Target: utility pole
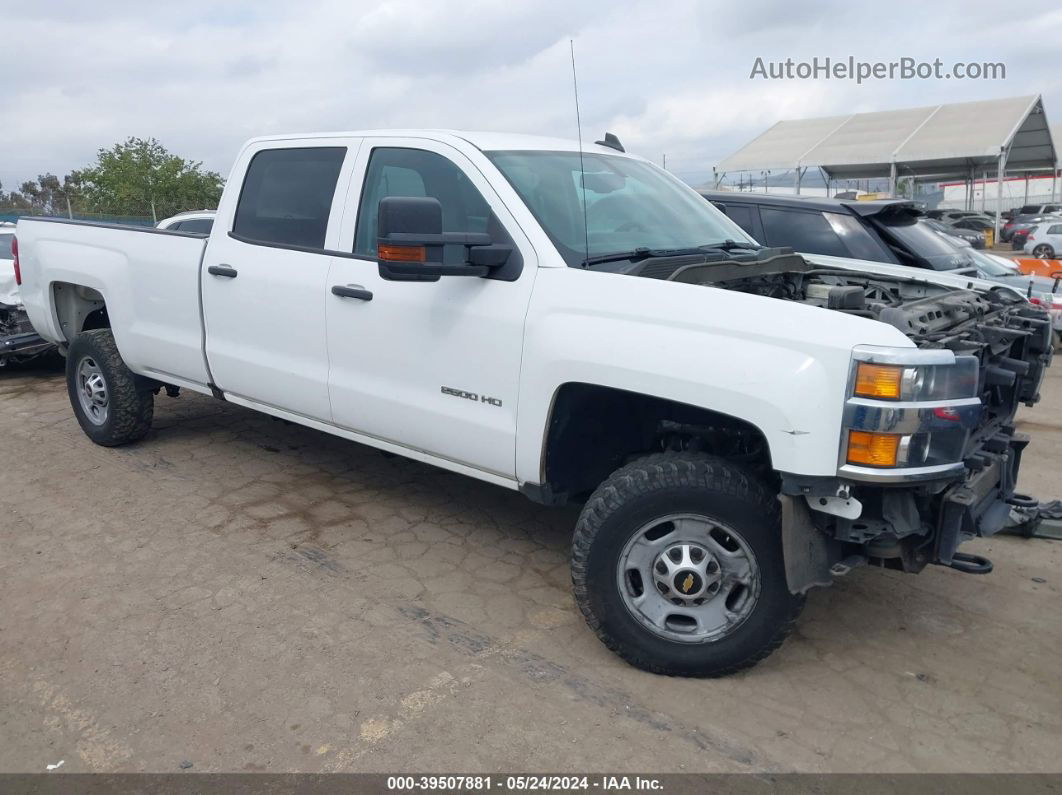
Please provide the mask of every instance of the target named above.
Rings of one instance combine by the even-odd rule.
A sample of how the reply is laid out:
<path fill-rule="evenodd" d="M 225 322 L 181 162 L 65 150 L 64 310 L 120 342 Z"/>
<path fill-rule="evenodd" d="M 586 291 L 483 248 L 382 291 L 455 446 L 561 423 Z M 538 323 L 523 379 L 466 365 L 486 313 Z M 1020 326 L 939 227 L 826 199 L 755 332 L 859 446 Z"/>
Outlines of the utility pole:
<path fill-rule="evenodd" d="M 69 194 L 65 196 L 68 213 L 68 218 L 73 219 L 71 204 Z"/>

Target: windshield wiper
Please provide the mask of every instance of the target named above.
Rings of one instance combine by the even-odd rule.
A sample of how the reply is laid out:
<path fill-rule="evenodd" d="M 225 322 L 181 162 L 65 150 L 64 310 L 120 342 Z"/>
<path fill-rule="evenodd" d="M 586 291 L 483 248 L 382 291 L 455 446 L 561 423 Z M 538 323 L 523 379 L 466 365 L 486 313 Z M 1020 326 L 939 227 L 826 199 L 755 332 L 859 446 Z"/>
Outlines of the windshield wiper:
<path fill-rule="evenodd" d="M 675 256 L 704 254 L 709 251 L 716 250 L 728 251 L 735 250 L 758 250 L 763 247 L 757 244 L 734 241 L 729 239 L 718 243 L 706 244 L 698 246 L 669 249 L 654 249 L 642 247 L 623 252 L 618 252 L 590 257 L 582 261 L 581 266 L 586 267 L 601 263 L 626 260 L 637 261 L 648 259 Z"/>
<path fill-rule="evenodd" d="M 728 239 L 716 244 L 707 245 L 700 248 L 705 249 L 717 249 L 726 251 L 737 250 L 744 250 L 757 251 L 766 247 L 755 243 L 736 241 Z"/>

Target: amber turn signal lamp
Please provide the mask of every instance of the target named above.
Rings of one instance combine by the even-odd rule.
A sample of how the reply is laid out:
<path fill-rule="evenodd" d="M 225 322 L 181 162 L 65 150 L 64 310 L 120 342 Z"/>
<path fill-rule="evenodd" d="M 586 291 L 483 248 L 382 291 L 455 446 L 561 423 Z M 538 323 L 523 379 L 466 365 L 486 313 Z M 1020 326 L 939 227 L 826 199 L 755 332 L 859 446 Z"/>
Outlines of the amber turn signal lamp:
<path fill-rule="evenodd" d="M 850 431 L 848 436 L 847 463 L 877 467 L 892 467 L 896 465 L 897 456 L 901 435 L 860 431 Z"/>
<path fill-rule="evenodd" d="M 378 245 L 378 259 L 393 262 L 425 262 L 426 258 L 425 250 L 425 246 L 396 245 L 382 243 Z"/>
<path fill-rule="evenodd" d="M 865 362 L 860 362 L 857 366 L 854 393 L 858 397 L 893 399 L 899 399 L 903 372 L 903 368 L 898 366 L 872 364 Z"/>

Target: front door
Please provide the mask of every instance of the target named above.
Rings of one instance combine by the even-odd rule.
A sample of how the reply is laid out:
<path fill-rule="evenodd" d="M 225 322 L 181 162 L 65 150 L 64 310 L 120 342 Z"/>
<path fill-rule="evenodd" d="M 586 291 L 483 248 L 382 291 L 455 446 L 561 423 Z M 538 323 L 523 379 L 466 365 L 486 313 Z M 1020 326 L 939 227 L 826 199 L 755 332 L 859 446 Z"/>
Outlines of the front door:
<path fill-rule="evenodd" d="M 442 143 L 397 138 L 366 140 L 355 166 L 341 246 L 357 258 L 333 258 L 328 285 L 364 291 L 361 298 L 329 295 L 326 313 L 332 410 L 335 424 L 509 479 L 514 478 L 517 401 L 524 323 L 537 264 L 533 249 L 479 170 L 460 152 Z M 513 244 L 523 267 L 513 281 L 447 275 L 434 282 L 404 282 L 383 280 L 375 263 L 378 204 L 386 196 L 432 196 L 441 202 L 445 232 L 489 232 L 496 241 Z M 463 261 L 465 248 L 447 246 L 443 256 L 446 262 Z"/>
<path fill-rule="evenodd" d="M 234 214 L 230 232 L 215 232 L 207 249 L 201 273 L 206 333 L 206 349 L 214 384 L 227 394 L 323 421 L 331 421 L 327 383 L 328 365 L 325 322 L 326 282 L 332 257 L 324 253 L 329 232 L 336 188 L 348 147 L 340 146 L 265 148 L 252 155 Z"/>

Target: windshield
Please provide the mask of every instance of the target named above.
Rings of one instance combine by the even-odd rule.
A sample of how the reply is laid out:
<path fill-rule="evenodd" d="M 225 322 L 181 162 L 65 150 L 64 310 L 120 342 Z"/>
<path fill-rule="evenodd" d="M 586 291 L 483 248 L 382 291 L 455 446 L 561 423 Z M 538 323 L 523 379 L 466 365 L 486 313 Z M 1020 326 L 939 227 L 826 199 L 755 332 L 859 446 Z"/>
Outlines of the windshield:
<path fill-rule="evenodd" d="M 873 218 L 885 235 L 895 241 L 901 249 L 909 253 L 934 270 L 953 270 L 971 265 L 969 259 L 948 240 L 945 234 L 936 231 L 923 222 L 919 222 L 917 216 L 904 213 Z"/>
<path fill-rule="evenodd" d="M 0 259 L 11 260 L 13 259 L 11 248 L 14 235 L 10 233 L 0 233 Z"/>
<path fill-rule="evenodd" d="M 630 158 L 589 153 L 572 152 L 550 151 L 496 151 L 485 153 L 506 178 L 552 240 L 569 266 L 577 266 L 590 257 L 621 253 L 640 248 L 656 250 L 687 249 L 731 241 L 754 242 L 741 228 L 683 183 L 656 166 Z"/>
<path fill-rule="evenodd" d="M 1003 265 L 995 261 L 994 257 L 977 250 L 968 250 L 967 255 L 983 276 L 994 277 L 1017 276 L 1014 270 Z"/>

